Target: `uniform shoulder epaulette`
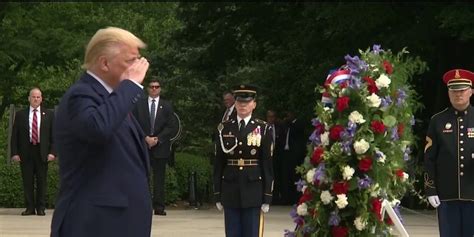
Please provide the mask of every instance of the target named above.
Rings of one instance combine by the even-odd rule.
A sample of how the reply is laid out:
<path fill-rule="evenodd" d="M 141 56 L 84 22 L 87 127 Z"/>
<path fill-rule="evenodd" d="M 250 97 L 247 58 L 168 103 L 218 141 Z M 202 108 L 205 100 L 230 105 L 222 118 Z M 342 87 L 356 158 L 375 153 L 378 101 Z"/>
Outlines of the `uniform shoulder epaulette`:
<path fill-rule="evenodd" d="M 436 116 L 448 110 L 449 108 L 448 107 L 443 110 L 437 113 L 432 116 L 431 115 L 431 119 L 432 119 Z"/>
<path fill-rule="evenodd" d="M 266 126 L 267 122 L 265 121 L 257 118 L 253 119 L 256 120 L 254 121 L 258 123 L 265 124 Z"/>

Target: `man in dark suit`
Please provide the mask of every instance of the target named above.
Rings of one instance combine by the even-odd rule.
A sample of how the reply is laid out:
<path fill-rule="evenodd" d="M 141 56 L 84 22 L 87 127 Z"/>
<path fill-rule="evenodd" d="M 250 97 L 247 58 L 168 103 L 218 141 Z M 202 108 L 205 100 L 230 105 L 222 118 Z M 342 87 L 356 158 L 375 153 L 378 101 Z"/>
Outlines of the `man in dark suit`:
<path fill-rule="evenodd" d="M 153 206 L 155 215 L 166 215 L 165 208 L 165 180 L 166 166 L 169 160 L 171 153 L 171 143 L 170 139 L 176 132 L 178 130 L 176 121 L 173 117 L 173 109 L 171 103 L 165 100 L 160 97 L 161 89 L 161 83 L 157 80 L 151 80 L 147 86 L 148 96 L 138 102 L 134 110 L 134 114 L 143 130 L 146 135 L 145 140 L 148 146 L 153 173 Z"/>
<path fill-rule="evenodd" d="M 223 122 L 233 118 L 236 118 L 236 114 L 237 114 L 235 107 L 235 102 L 234 95 L 229 91 L 225 91 L 223 94 L 223 103 L 226 109 L 225 110 L 221 119 L 221 122 Z"/>
<path fill-rule="evenodd" d="M 28 99 L 30 104 L 29 107 L 16 113 L 11 138 L 11 156 L 13 161 L 20 162 L 23 184 L 26 209 L 21 215 L 32 215 L 36 214 L 40 216 L 45 216 L 45 205 L 47 187 L 46 183 L 47 179 L 47 175 L 48 161 L 55 160 L 55 153 L 53 149 L 53 138 L 52 133 L 54 113 L 41 107 L 42 97 L 42 93 L 39 88 L 33 88 L 29 93 Z M 35 182 L 36 184 L 36 199 L 34 192 Z"/>
<path fill-rule="evenodd" d="M 276 111 L 269 109 L 266 113 L 266 121 L 268 125 L 272 138 L 274 145 L 273 157 L 272 164 L 273 162 L 274 183 L 273 196 L 272 200 L 272 204 L 284 204 L 282 198 L 285 194 L 281 193 L 286 191 L 286 182 L 283 182 L 281 175 L 283 169 L 289 169 L 283 165 L 282 158 L 282 153 L 284 145 L 285 140 L 284 126 L 281 120 L 278 119 Z M 284 186 L 281 184 L 285 184 Z"/>
<path fill-rule="evenodd" d="M 306 153 L 307 136 L 305 134 L 305 124 L 302 120 L 297 118 L 293 112 L 288 111 L 284 120 L 285 122 L 285 130 L 283 136 L 282 167 L 286 167 L 286 169 L 281 169 L 281 179 L 287 182 L 281 186 L 286 187 L 286 191 L 282 191 L 282 201 L 288 204 L 296 203 L 298 198 L 298 194 L 295 183 L 299 178 L 295 170 L 295 168 L 303 163 Z"/>
<path fill-rule="evenodd" d="M 139 98 L 143 96 L 143 89 L 141 85 L 149 66 L 148 61 L 139 55 L 139 49 L 147 46 L 129 31 L 113 27 L 98 30 L 87 45 L 83 67 L 87 70 L 75 84 L 70 87 L 61 100 L 56 113 L 54 133 L 59 158 L 60 174 L 60 189 L 52 221 L 51 232 L 52 237 L 66 236 L 71 237 L 97 236 L 106 237 L 126 237 L 131 236 L 150 237 L 152 212 L 150 194 L 148 186 L 149 164 L 148 154 L 143 133 L 131 112 Z"/>
<path fill-rule="evenodd" d="M 218 136 L 216 144 L 216 156 L 214 166 L 214 195 L 216 203 L 216 207 L 220 210 L 224 209 L 225 221 L 225 231 L 227 237 L 257 237 L 263 235 L 263 213 L 268 212 L 272 198 L 273 176 L 272 161 L 273 143 L 269 128 L 266 122 L 253 117 L 252 113 L 256 106 L 256 88 L 249 85 L 239 85 L 235 89 L 237 116 L 218 125 Z"/>

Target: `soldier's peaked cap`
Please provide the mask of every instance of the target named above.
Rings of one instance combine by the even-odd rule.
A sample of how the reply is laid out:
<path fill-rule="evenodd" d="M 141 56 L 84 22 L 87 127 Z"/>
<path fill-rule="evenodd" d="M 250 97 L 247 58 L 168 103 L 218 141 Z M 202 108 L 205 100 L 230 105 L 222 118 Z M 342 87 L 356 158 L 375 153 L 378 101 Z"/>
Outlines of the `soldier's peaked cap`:
<path fill-rule="evenodd" d="M 447 72 L 443 75 L 443 80 L 446 84 L 450 91 L 451 90 L 463 90 L 472 87 L 474 79 L 474 73 L 470 71 L 462 69 L 454 69 Z"/>
<path fill-rule="evenodd" d="M 257 89 L 255 86 L 247 84 L 240 84 L 233 87 L 233 92 L 234 96 L 237 101 L 245 101 L 243 102 L 254 100 L 256 97 L 257 93 Z"/>

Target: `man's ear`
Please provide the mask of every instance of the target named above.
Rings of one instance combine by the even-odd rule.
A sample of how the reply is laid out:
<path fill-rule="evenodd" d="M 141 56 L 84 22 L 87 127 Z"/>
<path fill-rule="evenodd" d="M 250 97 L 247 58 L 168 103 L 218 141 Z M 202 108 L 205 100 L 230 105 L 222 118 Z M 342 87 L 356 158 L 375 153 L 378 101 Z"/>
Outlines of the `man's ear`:
<path fill-rule="evenodd" d="M 98 58 L 99 66 L 99 67 L 102 71 L 107 72 L 109 71 L 109 67 L 108 64 L 109 64 L 108 60 L 106 56 L 101 56 Z"/>

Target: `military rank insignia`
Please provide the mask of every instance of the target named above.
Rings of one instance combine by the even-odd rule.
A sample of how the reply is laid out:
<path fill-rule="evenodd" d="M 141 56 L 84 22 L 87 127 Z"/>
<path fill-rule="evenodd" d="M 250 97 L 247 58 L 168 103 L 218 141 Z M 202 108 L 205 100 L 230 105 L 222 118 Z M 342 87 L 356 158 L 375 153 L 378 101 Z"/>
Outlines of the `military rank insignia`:
<path fill-rule="evenodd" d="M 247 135 L 247 145 L 250 146 L 255 146 L 259 147 L 260 146 L 261 138 L 261 130 L 260 126 L 257 126 L 252 132 Z"/>
<path fill-rule="evenodd" d="M 467 134 L 468 138 L 474 138 L 474 128 L 467 128 Z"/>

